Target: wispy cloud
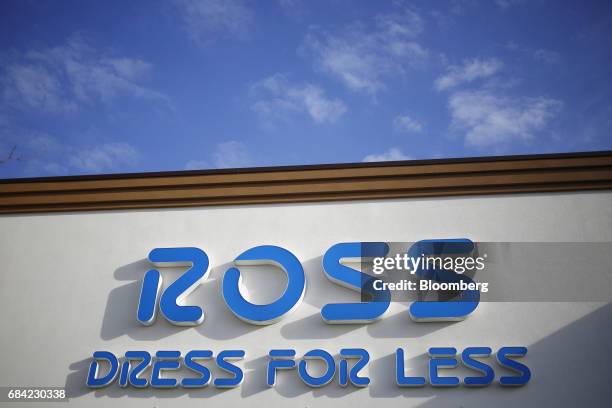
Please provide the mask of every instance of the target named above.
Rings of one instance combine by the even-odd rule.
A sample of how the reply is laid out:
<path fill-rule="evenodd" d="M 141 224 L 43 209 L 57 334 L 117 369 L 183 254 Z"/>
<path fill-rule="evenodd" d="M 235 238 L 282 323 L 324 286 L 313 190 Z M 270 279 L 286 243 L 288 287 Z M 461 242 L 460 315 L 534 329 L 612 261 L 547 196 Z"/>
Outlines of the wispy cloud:
<path fill-rule="evenodd" d="M 60 151 L 63 147 L 61 143 L 54 138 L 49 136 L 45 134 L 34 134 L 26 140 L 23 147 L 24 147 L 33 152 L 36 152 L 37 154 L 48 153 L 54 153 Z"/>
<path fill-rule="evenodd" d="M 79 145 L 72 143 L 67 143 L 45 133 L 16 128 L 0 129 L 0 157 L 6 157 L 5 152 L 13 152 L 12 158 L 4 164 L 16 166 L 22 176 L 61 175 L 129 171 L 139 166 L 141 155 L 137 147 L 130 143 L 122 141 L 93 143 L 88 145 Z"/>
<path fill-rule="evenodd" d="M 505 48 L 509 50 L 517 53 L 523 57 L 532 57 L 535 61 L 551 64 L 559 63 L 561 60 L 561 54 L 557 51 L 545 48 L 535 48 L 528 45 L 523 44 L 512 41 L 510 41 L 505 44 Z"/>
<path fill-rule="evenodd" d="M 175 0 L 175 3 L 178 7 L 183 20 L 185 29 L 191 38 L 196 42 L 200 44 L 207 44 L 219 37 L 223 37 L 244 38 L 247 33 L 252 26 L 254 21 L 253 11 L 241 0 Z"/>
<path fill-rule="evenodd" d="M 304 40 L 303 50 L 309 59 L 313 59 L 316 67 L 341 81 L 349 90 L 374 94 L 386 88 L 386 80 L 404 72 L 408 68 L 422 65 L 428 55 L 428 51 L 415 40 L 424 29 L 424 21 L 419 14 L 406 7 L 400 6 L 393 13 L 376 15 L 368 24 L 356 23 L 332 33 L 313 27 Z"/>
<path fill-rule="evenodd" d="M 210 164 L 205 160 L 201 160 L 193 159 L 195 160 L 190 160 L 185 164 L 184 169 L 185 170 L 194 170 L 205 169 L 210 168 Z"/>
<path fill-rule="evenodd" d="M 550 64 L 554 64 L 560 62 L 560 54 L 555 51 L 547 49 L 538 49 L 533 52 L 533 57 L 538 61 L 544 62 Z"/>
<path fill-rule="evenodd" d="M 43 67 L 33 65 L 16 64 L 6 67 L 0 80 L 2 88 L 2 97 L 4 102 L 8 105 L 24 108 L 30 108 L 53 113 L 62 113 L 76 111 L 78 107 L 76 101 L 67 95 L 58 77 L 52 72 Z"/>
<path fill-rule="evenodd" d="M 122 57 L 118 58 L 111 57 L 89 45 L 86 41 L 79 37 L 73 37 L 65 44 L 56 47 L 22 53 L 7 64 L 0 74 L 0 94 L 5 104 L 22 109 L 31 109 L 51 113 L 65 113 L 77 111 L 82 105 L 97 102 L 107 103 L 121 96 L 126 96 L 134 98 L 168 102 L 163 94 L 148 88 L 142 84 L 143 79 L 150 75 L 151 65 L 139 59 Z"/>
<path fill-rule="evenodd" d="M 493 58 L 486 59 L 474 58 L 475 59 L 465 60 L 462 65 L 452 65 L 447 68 L 447 73 L 435 80 L 434 86 L 439 91 L 446 90 L 460 85 L 464 83 L 468 83 L 478 79 L 489 77 L 497 73 L 503 68 L 503 64 L 500 60 Z"/>
<path fill-rule="evenodd" d="M 253 164 L 253 160 L 249 151 L 245 144 L 234 140 L 230 140 L 217 144 L 212 154 L 207 159 L 197 159 L 189 160 L 185 166 L 185 170 L 192 170 L 214 168 L 232 168 L 247 167 Z"/>
<path fill-rule="evenodd" d="M 419 121 L 415 119 L 408 115 L 400 115 L 395 117 L 393 121 L 393 127 L 396 132 L 411 133 L 420 133 L 423 129 L 423 124 Z"/>
<path fill-rule="evenodd" d="M 347 107 L 340 99 L 327 97 L 323 89 L 310 83 L 292 83 L 285 75 L 276 74 L 259 81 L 251 87 L 251 95 L 257 101 L 253 103 L 252 108 L 267 124 L 272 125 L 278 121 L 285 121 L 291 114 L 306 114 L 316 123 L 334 122 L 347 111 Z"/>
<path fill-rule="evenodd" d="M 38 161 L 45 157 L 46 155 L 64 151 L 64 147 L 54 138 L 44 133 L 33 131 L 24 130 L 10 125 L 4 125 L 0 124 L 0 164 L 9 164 L 19 162 L 24 165 L 32 161 Z"/>
<path fill-rule="evenodd" d="M 549 122 L 562 109 L 562 103 L 558 100 L 542 97 L 508 97 L 496 95 L 490 90 L 459 92 L 452 94 L 449 99 L 449 106 L 452 118 L 452 128 L 465 133 L 465 140 L 467 144 L 479 147 L 502 144 L 513 141 L 525 141 L 531 139 L 539 131 L 543 130 Z"/>
<path fill-rule="evenodd" d="M 104 59 L 104 62 L 114 68 L 114 71 L 119 75 L 126 79 L 134 81 L 145 78 L 149 78 L 152 70 L 152 65 L 145 61 L 137 59 L 122 57 L 124 58 L 110 58 Z"/>
<path fill-rule="evenodd" d="M 309 2 L 302 0 L 276 0 L 282 12 L 287 16 L 294 19 L 300 20 L 311 12 L 308 8 Z"/>
<path fill-rule="evenodd" d="M 133 145 L 123 142 L 117 142 L 115 143 L 109 143 L 101 144 L 86 148 L 81 148 L 73 149 L 68 159 L 68 164 L 77 169 L 90 173 L 95 173 L 133 167 L 138 161 L 140 156 L 137 150 Z"/>
<path fill-rule="evenodd" d="M 390 161 L 411 160 L 412 158 L 402 152 L 400 148 L 394 147 L 383 153 L 377 154 L 371 154 L 364 157 L 363 162 L 373 162 Z"/>
<path fill-rule="evenodd" d="M 512 7 L 524 4 L 527 2 L 525 0 L 496 0 L 495 2 L 498 7 L 503 10 L 506 10 Z"/>
<path fill-rule="evenodd" d="M 213 162 L 216 168 L 221 168 L 245 167 L 251 164 L 251 159 L 249 151 L 243 143 L 236 141 L 227 141 L 217 145 L 214 153 L 213 154 Z"/>

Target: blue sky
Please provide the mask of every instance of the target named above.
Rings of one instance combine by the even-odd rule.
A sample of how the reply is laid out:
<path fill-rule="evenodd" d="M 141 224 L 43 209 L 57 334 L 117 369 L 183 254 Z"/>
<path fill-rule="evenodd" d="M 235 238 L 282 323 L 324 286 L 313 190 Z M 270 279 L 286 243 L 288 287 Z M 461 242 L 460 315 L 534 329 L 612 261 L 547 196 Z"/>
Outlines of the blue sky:
<path fill-rule="evenodd" d="M 4 1 L 0 2 L 0 178 L 331 163 L 602 150 L 612 149 L 612 2 L 606 1 L 501 0 L 413 1 L 188 0 L 150 1 Z"/>

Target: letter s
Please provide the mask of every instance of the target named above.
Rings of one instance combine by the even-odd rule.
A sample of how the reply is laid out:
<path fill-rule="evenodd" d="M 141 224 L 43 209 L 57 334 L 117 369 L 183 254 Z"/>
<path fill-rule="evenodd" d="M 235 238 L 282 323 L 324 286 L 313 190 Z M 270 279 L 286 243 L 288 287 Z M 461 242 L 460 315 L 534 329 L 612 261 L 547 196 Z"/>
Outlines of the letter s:
<path fill-rule="evenodd" d="M 354 242 L 350 243 L 338 243 L 329 248 L 323 258 L 323 268 L 326 275 L 331 281 L 340 285 L 359 292 L 365 291 L 373 296 L 372 302 L 326 304 L 321 308 L 321 315 L 324 321 L 329 324 L 341 324 L 370 323 L 381 317 L 388 308 L 390 303 L 390 290 L 374 290 L 373 285 L 375 278 L 342 264 L 342 259 L 357 259 L 363 262 L 364 258 L 379 257 L 385 256 L 389 251 L 389 246 L 382 242 Z"/>
<path fill-rule="evenodd" d="M 481 293 L 477 290 L 465 290 L 459 296 L 460 300 L 452 301 L 416 301 L 410 305 L 409 313 L 412 320 L 421 322 L 438 321 L 458 321 L 464 319 L 478 307 Z M 471 253 L 474 249 L 474 243 L 468 239 L 437 239 L 433 240 L 423 240 L 415 243 L 408 251 L 408 255 L 413 258 L 425 255 L 464 254 Z M 458 274 L 451 270 L 443 269 L 429 269 L 423 268 L 423 261 L 415 272 L 420 278 L 434 280 L 440 282 L 457 282 L 462 280 L 468 283 L 474 282 L 467 276 Z"/>

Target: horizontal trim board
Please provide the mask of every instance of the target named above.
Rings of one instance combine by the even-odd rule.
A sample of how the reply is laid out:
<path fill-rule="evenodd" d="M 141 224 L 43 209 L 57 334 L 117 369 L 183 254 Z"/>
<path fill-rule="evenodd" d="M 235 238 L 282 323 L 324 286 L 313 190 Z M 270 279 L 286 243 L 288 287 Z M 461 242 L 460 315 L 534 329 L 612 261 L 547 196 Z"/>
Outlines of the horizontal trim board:
<path fill-rule="evenodd" d="M 258 204 L 421 197 L 486 194 L 501 194 L 612 189 L 612 152 L 561 154 L 396 162 L 230 170 L 93 176 L 0 180 L 0 213 L 27 213 L 61 211 L 102 210 L 140 208 L 162 208 L 215 205 Z"/>

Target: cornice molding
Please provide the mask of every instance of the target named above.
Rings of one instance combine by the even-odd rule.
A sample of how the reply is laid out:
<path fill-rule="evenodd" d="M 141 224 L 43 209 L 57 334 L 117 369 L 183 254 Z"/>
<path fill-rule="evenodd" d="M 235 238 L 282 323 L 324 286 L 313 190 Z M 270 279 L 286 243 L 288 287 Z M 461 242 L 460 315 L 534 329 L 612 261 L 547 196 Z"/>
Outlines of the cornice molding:
<path fill-rule="evenodd" d="M 327 165 L 152 173 L 0 180 L 0 213 L 33 213 L 63 211 L 106 210 L 148 208 L 171 208 L 193 206 L 311 202 L 339 200 L 366 200 L 400 198 L 595 190 L 612 189 L 612 151 L 603 152 L 496 157 Z"/>

